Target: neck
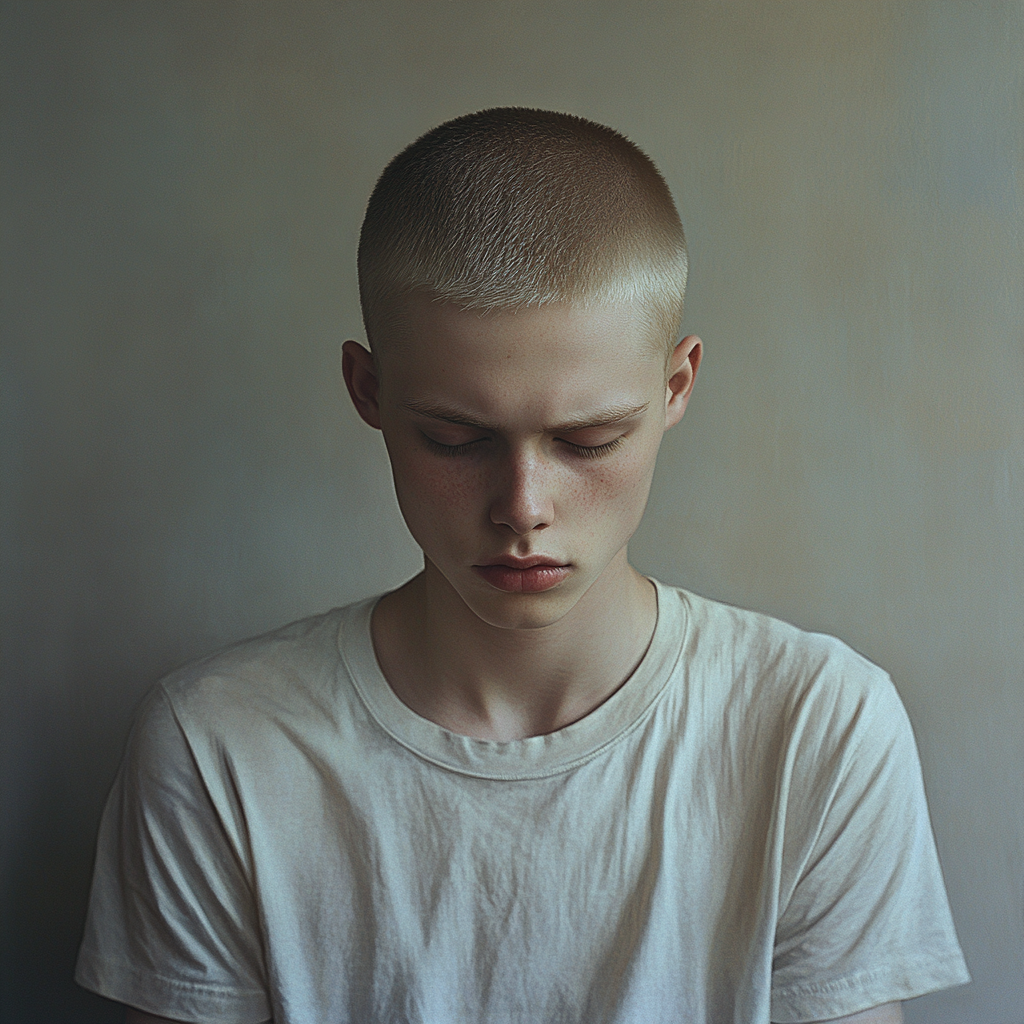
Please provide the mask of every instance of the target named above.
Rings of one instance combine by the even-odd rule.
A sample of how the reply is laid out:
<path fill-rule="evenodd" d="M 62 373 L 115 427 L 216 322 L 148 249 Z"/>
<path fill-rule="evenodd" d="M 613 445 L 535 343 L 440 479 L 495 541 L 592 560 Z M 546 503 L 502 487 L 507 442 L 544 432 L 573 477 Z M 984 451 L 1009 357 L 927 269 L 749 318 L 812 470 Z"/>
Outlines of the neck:
<path fill-rule="evenodd" d="M 573 607 L 558 621 L 537 629 L 503 629 L 480 620 L 429 561 L 422 573 L 378 604 L 373 621 L 373 636 L 379 662 L 392 689 L 413 711 L 454 732 L 483 739 L 508 740 L 552 732 L 582 718 L 612 695 L 631 675 L 648 647 L 658 612 L 653 585 L 629 566 L 623 550 Z"/>

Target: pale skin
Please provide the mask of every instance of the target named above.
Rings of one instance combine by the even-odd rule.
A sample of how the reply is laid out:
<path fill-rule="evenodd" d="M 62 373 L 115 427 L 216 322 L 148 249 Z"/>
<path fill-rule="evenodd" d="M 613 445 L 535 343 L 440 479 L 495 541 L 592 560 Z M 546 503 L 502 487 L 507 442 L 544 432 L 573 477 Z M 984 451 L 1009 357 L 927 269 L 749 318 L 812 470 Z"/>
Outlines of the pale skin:
<path fill-rule="evenodd" d="M 414 711 L 451 731 L 484 739 L 509 740 L 552 732 L 590 713 L 627 680 L 648 646 L 658 614 L 653 586 L 627 562 L 627 545 L 643 514 L 661 438 L 684 416 L 703 350 L 697 336 L 684 337 L 667 356 L 628 307 L 553 305 L 533 309 L 480 314 L 419 298 L 409 300 L 401 329 L 378 341 L 375 357 L 351 340 L 344 346 L 343 373 L 358 415 L 385 436 L 403 516 L 424 553 L 424 569 L 414 579 L 379 602 L 372 623 L 373 642 L 385 676 L 399 698 Z M 494 562 L 545 557 L 555 585 L 534 592 L 507 582 L 521 570 L 510 567 L 495 584 Z M 837 1019 L 862 1024 L 892 1024 L 904 1018 L 896 1002 Z M 167 1019 L 129 1008 L 126 1024 L 159 1024 Z"/>
<path fill-rule="evenodd" d="M 661 437 L 683 414 L 700 358 L 700 339 L 688 337 L 672 355 L 666 384 L 665 357 L 637 327 L 628 311 L 555 307 L 481 316 L 422 300 L 411 305 L 404 331 L 377 348 L 377 363 L 355 342 L 345 346 L 344 374 L 359 415 L 385 434 L 403 514 L 424 555 L 424 572 L 379 603 L 372 627 L 378 658 L 393 690 L 415 711 L 453 731 L 485 739 L 508 740 L 555 731 L 590 712 L 626 680 L 649 644 L 657 614 L 654 590 L 627 562 L 626 545 L 642 516 Z M 548 558 L 566 567 L 564 580 L 544 593 L 506 593 L 484 580 L 475 569 L 503 556 Z"/>

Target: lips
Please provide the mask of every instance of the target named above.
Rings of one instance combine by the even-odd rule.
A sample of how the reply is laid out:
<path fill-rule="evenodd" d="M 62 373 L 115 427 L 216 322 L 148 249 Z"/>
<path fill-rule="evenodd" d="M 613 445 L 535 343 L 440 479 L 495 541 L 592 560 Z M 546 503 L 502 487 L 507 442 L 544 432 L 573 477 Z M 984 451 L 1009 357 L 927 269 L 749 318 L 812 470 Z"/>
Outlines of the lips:
<path fill-rule="evenodd" d="M 517 558 L 513 556 L 499 556 L 490 563 L 473 566 L 474 571 L 492 586 L 501 591 L 509 593 L 537 593 L 551 589 L 567 578 L 571 571 L 571 566 L 545 556 L 531 556 L 524 558 Z"/>

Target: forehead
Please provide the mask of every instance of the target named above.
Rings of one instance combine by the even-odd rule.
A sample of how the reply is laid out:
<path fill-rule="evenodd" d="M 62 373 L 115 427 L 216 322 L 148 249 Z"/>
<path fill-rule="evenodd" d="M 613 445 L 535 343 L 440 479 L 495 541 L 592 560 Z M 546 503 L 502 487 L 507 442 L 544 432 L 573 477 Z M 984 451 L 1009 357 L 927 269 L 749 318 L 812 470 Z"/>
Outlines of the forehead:
<path fill-rule="evenodd" d="M 375 346 L 385 389 L 398 402 L 429 400 L 461 404 L 467 410 L 561 416 L 583 414 L 597 406 L 641 404 L 662 381 L 663 358 L 643 321 L 629 305 L 583 305 L 560 303 L 524 309 L 478 312 L 416 296 L 408 300 L 393 328 Z"/>

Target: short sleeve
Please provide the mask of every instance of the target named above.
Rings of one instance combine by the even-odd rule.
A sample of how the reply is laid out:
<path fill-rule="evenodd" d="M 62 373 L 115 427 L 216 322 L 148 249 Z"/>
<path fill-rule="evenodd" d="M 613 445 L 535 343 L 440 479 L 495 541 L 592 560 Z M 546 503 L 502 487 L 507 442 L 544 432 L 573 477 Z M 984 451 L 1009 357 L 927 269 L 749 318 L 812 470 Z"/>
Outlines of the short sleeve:
<path fill-rule="evenodd" d="M 88 915 L 75 977 L 81 985 L 104 996 L 152 1013 L 186 1021 L 247 1024 L 268 1020 L 272 1015 L 267 999 L 259 929 L 252 888 L 240 849 L 229 841 L 165 692 L 157 687 L 140 711 L 101 821 Z"/>
<path fill-rule="evenodd" d="M 891 680 L 873 668 L 874 678 L 851 694 L 820 689 L 801 707 L 789 765 L 785 845 L 773 966 L 771 1020 L 782 1024 L 829 1019 L 970 981 L 956 937 L 931 830 L 918 755 L 909 721 Z"/>

